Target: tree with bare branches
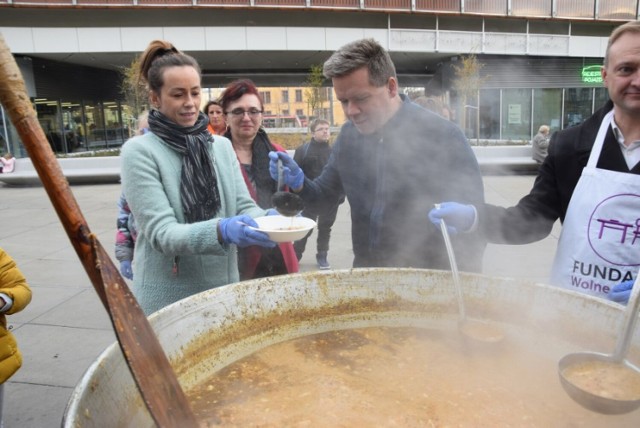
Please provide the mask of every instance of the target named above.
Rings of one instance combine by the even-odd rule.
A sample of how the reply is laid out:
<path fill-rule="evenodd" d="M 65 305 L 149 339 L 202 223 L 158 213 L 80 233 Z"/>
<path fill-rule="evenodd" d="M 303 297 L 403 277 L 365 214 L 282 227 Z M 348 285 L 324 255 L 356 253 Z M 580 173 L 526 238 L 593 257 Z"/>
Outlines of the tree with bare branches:
<path fill-rule="evenodd" d="M 125 67 L 121 70 L 122 80 L 120 90 L 125 103 L 133 109 L 133 113 L 136 117 L 143 111 L 149 108 L 148 94 L 149 94 L 145 84 L 139 79 L 139 59 L 136 57 L 131 63 L 129 67 Z"/>
<path fill-rule="evenodd" d="M 453 82 L 453 87 L 458 95 L 462 108 L 459 112 L 460 124 L 463 128 L 466 128 L 467 118 L 467 108 L 474 108 L 476 117 L 476 136 L 479 141 L 479 107 L 479 89 L 489 76 L 481 76 L 481 71 L 484 66 L 478 59 L 474 53 L 461 57 L 460 61 L 452 65 L 454 70 L 455 78 Z"/>
<path fill-rule="evenodd" d="M 323 87 L 325 79 L 322 70 L 322 65 L 312 65 L 309 73 L 305 82 L 308 87 L 305 90 L 305 94 L 307 101 L 309 113 L 309 116 L 314 116 L 320 118 L 325 118 L 323 106 L 327 99 L 325 87 Z"/>

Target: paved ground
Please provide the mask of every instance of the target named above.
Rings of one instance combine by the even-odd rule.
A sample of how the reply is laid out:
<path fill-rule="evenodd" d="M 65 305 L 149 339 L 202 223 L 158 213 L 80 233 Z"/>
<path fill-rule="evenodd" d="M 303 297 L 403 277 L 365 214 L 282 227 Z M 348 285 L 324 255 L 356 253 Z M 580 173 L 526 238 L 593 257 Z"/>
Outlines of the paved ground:
<path fill-rule="evenodd" d="M 7 383 L 5 388 L 4 423 L 5 428 L 55 427 L 60 424 L 69 396 L 86 369 L 115 338 L 107 315 L 91 285 L 42 187 L 8 187 L 0 184 L 0 194 L 3 202 L 0 207 L 0 245 L 15 259 L 27 278 L 33 290 L 33 301 L 23 312 L 12 316 L 8 320 L 17 338 L 24 357 L 23 367 Z M 555 250 L 559 228 L 557 224 L 552 235 L 539 243 L 523 246 L 489 246 L 485 259 L 485 273 L 497 276 L 508 276 L 545 281 Z M 73 191 L 92 230 L 107 249 L 113 249 L 117 198 L 121 189 L 118 184 L 73 186 Z M 533 182 L 534 176 L 489 176 L 484 178 L 488 201 L 500 205 L 511 205 L 528 192 Z M 349 211 L 349 204 L 342 204 L 332 235 L 329 259 L 334 269 L 350 267 L 352 260 Z M 315 233 L 310 239 L 300 268 L 305 271 L 315 270 Z"/>

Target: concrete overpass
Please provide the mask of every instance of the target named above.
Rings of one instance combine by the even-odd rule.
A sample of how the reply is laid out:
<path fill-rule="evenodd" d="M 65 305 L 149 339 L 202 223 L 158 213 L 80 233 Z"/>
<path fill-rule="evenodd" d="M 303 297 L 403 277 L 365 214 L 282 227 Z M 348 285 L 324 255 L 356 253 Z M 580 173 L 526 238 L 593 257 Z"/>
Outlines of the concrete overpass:
<path fill-rule="evenodd" d="M 502 56 L 521 55 L 536 57 L 603 57 L 607 35 L 621 21 L 613 20 L 595 20 L 498 15 L 443 11 L 436 13 L 415 10 L 416 0 L 408 3 L 415 9 L 382 10 L 371 7 L 332 9 L 312 7 L 313 1 L 301 2 L 309 7 L 295 7 L 296 1 L 251 1 L 248 7 L 229 8 L 230 3 L 238 5 L 239 1 L 222 1 L 192 2 L 190 7 L 179 1 L 168 2 L 132 0 L 132 6 L 126 6 L 127 0 L 102 0 L 103 5 L 94 0 L 22 1 L 0 0 L 0 28 L 14 55 L 54 60 L 62 63 L 114 70 L 127 66 L 153 39 L 166 39 L 195 57 L 202 64 L 205 86 L 222 86 L 239 76 L 253 78 L 260 86 L 297 85 L 303 82 L 311 65 L 320 64 L 336 49 L 348 41 L 364 37 L 373 37 L 390 50 L 403 86 L 425 86 L 441 67 L 459 54 L 470 53 Z M 257 7 L 263 3 L 289 4 L 289 8 Z M 543 0 L 557 11 L 560 0 Z M 515 0 L 485 2 L 485 8 L 494 3 L 512 4 Z M 391 1 L 382 4 L 401 5 L 407 2 Z M 465 0 L 452 2 L 465 5 Z M 359 5 L 372 2 L 355 2 Z"/>

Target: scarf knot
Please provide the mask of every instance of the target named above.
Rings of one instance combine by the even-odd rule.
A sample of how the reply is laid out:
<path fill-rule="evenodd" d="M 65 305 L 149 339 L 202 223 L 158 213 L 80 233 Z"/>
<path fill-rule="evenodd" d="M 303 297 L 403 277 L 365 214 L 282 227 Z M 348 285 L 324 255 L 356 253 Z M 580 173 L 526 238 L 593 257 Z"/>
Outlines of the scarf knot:
<path fill-rule="evenodd" d="M 151 110 L 149 117 L 149 129 L 160 138 L 164 144 L 182 156 L 182 161 L 180 191 L 183 211 L 187 224 L 212 219 L 219 210 L 221 205 L 220 197 L 217 185 L 217 178 L 214 166 L 208 150 L 213 138 L 207 128 L 209 122 L 204 113 L 200 112 L 196 123 L 189 127 L 183 127 L 170 120 L 157 110 Z"/>

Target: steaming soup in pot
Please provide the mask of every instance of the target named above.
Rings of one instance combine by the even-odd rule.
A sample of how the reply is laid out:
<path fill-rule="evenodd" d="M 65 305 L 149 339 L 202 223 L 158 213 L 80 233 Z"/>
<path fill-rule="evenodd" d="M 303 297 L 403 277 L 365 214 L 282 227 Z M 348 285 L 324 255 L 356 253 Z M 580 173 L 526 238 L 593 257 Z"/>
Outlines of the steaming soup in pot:
<path fill-rule="evenodd" d="M 598 427 L 605 426 L 640 427 L 640 412 L 619 416 L 606 416 L 587 411 L 567 397 L 559 383 L 557 373 L 558 356 L 568 352 L 567 346 L 537 335 L 512 335 L 500 344 L 470 343 L 453 332 L 411 327 L 371 327 L 333 331 L 311 335 L 269 346 L 224 368 L 188 394 L 202 426 L 390 426 L 413 427 L 488 426 L 549 427 L 553 426 Z"/>

